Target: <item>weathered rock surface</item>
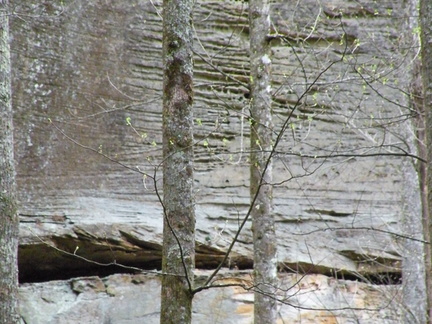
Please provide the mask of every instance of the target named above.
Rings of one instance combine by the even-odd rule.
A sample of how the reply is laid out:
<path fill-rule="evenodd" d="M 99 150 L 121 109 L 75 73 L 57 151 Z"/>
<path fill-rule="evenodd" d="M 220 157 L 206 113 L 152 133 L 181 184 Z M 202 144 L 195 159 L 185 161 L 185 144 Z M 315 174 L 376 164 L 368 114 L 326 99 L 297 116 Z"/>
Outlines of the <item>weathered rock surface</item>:
<path fill-rule="evenodd" d="M 89 324 L 112 323 L 121 324 L 136 323 L 159 324 L 160 298 L 160 278 L 153 275 L 123 275 L 110 276 L 103 279 L 98 277 L 76 278 L 65 281 L 52 281 L 47 283 L 25 284 L 21 286 L 21 311 L 23 323 L 40 324 L 53 324 L 84 323 Z M 396 305 L 395 301 L 400 301 L 400 286 L 373 286 L 358 282 L 338 280 L 321 275 L 311 275 L 303 277 L 293 274 L 284 274 L 280 276 L 282 288 L 287 292 L 279 297 L 286 303 L 279 305 L 279 323 L 397 323 L 401 313 L 400 309 L 389 305 Z M 211 324 L 246 324 L 253 323 L 253 293 L 239 286 L 251 284 L 251 276 L 245 273 L 227 272 L 219 279 L 218 284 L 230 284 L 238 286 L 211 289 L 198 293 L 194 300 L 193 323 Z M 301 285 L 295 285 L 300 279 Z M 201 276 L 207 275 L 202 271 Z M 303 309 L 295 307 L 300 305 Z"/>
<path fill-rule="evenodd" d="M 162 210 L 154 188 L 161 188 L 161 80 L 162 74 L 160 1 L 67 1 L 61 2 L 17 1 L 12 27 L 16 155 L 21 208 L 20 278 L 24 282 L 134 271 L 122 268 L 119 264 L 145 269 L 157 269 L 160 265 L 162 236 Z M 405 10 L 403 1 L 363 3 L 348 1 L 303 1 L 298 5 L 288 2 L 272 4 L 275 135 L 287 125 L 278 143 L 274 164 L 275 183 L 274 196 L 280 269 L 288 272 L 313 273 L 386 282 L 398 282 L 401 270 L 403 232 L 401 228 L 402 212 L 401 195 L 402 189 L 401 158 L 410 149 L 396 131 L 410 114 L 405 93 L 400 88 L 411 66 L 403 59 L 409 48 L 401 47 Z M 235 1 L 202 1 L 196 5 L 195 23 L 196 35 L 195 80 L 197 231 L 197 267 L 207 269 L 216 267 L 249 208 L 248 171 L 248 45 L 247 4 Z M 84 311 L 106 319 L 116 315 L 109 305 L 117 300 L 105 290 L 77 293 L 70 286 L 73 281 L 24 285 L 22 290 L 29 303 L 41 303 L 38 294 L 58 294 L 59 299 L 72 305 L 88 298 L 93 301 Z M 225 267 L 250 269 L 252 265 L 250 225 L 246 225 Z M 127 279 L 122 288 L 129 297 L 139 288 L 141 294 L 153 289 L 150 303 L 154 303 L 158 291 L 156 279 L 143 280 L 138 286 Z M 79 307 L 62 313 L 62 319 L 55 320 L 58 304 L 47 302 L 53 310 L 52 323 L 73 323 Z M 330 305 L 337 294 L 330 285 L 321 302 Z M 98 280 L 105 287 L 108 281 L 129 276 L 116 276 Z M 137 321 L 147 314 L 143 307 L 138 307 Z M 111 323 L 136 323 L 119 318 L 112 317 Z M 28 316 L 32 316 L 31 306 L 25 306 Z M 392 323 L 399 323 L 383 309 Z"/>

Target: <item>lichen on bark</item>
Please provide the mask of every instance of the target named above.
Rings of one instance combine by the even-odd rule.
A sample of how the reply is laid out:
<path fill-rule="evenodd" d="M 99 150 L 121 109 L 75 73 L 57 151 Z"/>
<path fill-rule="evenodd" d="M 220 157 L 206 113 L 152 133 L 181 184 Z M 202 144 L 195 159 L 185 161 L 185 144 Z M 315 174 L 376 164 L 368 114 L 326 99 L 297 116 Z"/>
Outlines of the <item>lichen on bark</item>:
<path fill-rule="evenodd" d="M 252 121 L 251 125 L 250 184 L 250 192 L 254 205 L 251 210 L 254 247 L 254 281 L 255 291 L 254 315 L 255 323 L 276 323 L 276 302 L 274 296 L 277 284 L 277 265 L 275 231 L 275 225 L 272 200 L 272 165 L 271 158 L 273 125 L 272 125 L 270 81 L 271 71 L 270 47 L 267 40 L 270 31 L 269 16 L 269 5 L 267 1 L 257 0 L 249 0 L 250 47 L 250 58 L 251 116 Z"/>
<path fill-rule="evenodd" d="M 1 1 L 0 6 L 0 117 L 0 324 L 11 324 L 18 323 L 17 302 L 18 277 L 17 260 L 18 236 L 18 225 L 19 223 L 16 204 L 16 191 L 13 146 L 13 136 L 11 95 L 11 73 L 9 39 L 9 22 L 8 15 L 4 13 L 8 12 L 8 1 Z"/>
<path fill-rule="evenodd" d="M 163 106 L 163 200 L 164 216 L 162 266 L 163 275 L 162 282 L 161 307 L 160 323 L 190 323 L 192 319 L 193 271 L 195 264 L 195 220 L 193 186 L 193 121 L 192 114 L 193 92 L 192 27 L 192 13 L 193 1 L 187 0 L 179 0 L 171 1 L 165 0 L 164 5 L 163 28 L 163 57 L 164 61 Z"/>

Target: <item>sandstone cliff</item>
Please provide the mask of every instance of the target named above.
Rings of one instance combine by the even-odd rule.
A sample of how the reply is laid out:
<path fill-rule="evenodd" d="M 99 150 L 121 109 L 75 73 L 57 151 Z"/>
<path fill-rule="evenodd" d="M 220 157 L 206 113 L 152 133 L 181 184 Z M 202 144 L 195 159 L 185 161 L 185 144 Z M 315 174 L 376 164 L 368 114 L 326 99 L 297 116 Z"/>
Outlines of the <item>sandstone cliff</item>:
<path fill-rule="evenodd" d="M 26 323 L 74 323 L 82 316 L 92 323 L 157 323 L 159 283 L 157 273 L 160 266 L 162 234 L 162 212 L 154 187 L 161 187 L 161 32 L 160 3 L 156 1 L 109 1 L 17 1 L 11 30 L 14 72 L 13 86 L 17 169 L 21 208 L 21 239 L 19 257 L 23 317 Z M 412 160 L 404 155 L 411 150 L 407 138 L 408 119 L 412 114 L 406 94 L 410 73 L 411 44 L 405 39 L 407 24 L 405 2 L 305 1 L 292 3 L 281 1 L 272 5 L 272 46 L 275 132 L 290 118 L 274 161 L 275 186 L 274 196 L 281 279 L 287 288 L 301 276 L 302 280 L 287 291 L 291 305 L 281 305 L 281 322 L 321 323 L 399 323 L 402 315 L 401 261 L 404 255 L 404 238 L 412 235 L 403 230 L 403 163 L 412 172 Z M 249 203 L 248 174 L 248 45 L 247 4 L 240 1 L 201 1 L 196 4 L 195 25 L 195 79 L 197 251 L 197 269 L 215 269 L 245 214 Z M 198 294 L 195 323 L 209 323 L 209 318 L 217 318 L 214 323 L 251 323 L 251 294 L 237 287 Z M 246 227 L 230 257 L 223 280 L 247 280 L 252 265 L 250 225 Z M 139 274 L 118 264 L 150 271 L 149 275 Z"/>

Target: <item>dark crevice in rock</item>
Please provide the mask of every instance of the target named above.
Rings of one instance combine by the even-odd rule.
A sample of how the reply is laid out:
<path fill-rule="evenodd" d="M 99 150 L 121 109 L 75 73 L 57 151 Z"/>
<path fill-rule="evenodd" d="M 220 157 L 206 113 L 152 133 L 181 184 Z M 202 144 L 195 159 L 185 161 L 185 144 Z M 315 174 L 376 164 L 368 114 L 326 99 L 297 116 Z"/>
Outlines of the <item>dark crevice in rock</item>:
<path fill-rule="evenodd" d="M 22 244 L 19 248 L 19 277 L 20 283 L 39 282 L 70 279 L 75 277 L 90 276 L 97 276 L 102 277 L 118 273 L 137 273 L 148 270 L 161 270 L 161 246 L 155 243 L 146 242 L 129 233 L 122 232 L 121 234 L 125 240 L 120 241 L 114 240 L 105 240 L 98 237 L 81 235 L 79 238 L 68 235 L 60 237 L 51 237 L 51 242 L 44 242 L 32 244 Z M 224 258 L 224 253 L 218 249 L 197 243 L 196 248 L 196 269 L 215 269 Z M 250 258 L 242 256 L 232 256 L 224 266 L 234 269 L 250 269 L 254 266 Z"/>
<path fill-rule="evenodd" d="M 19 279 L 20 283 L 36 282 L 42 282 L 54 280 L 64 280 L 76 277 L 89 276 L 97 276 L 102 277 L 117 273 L 135 273 L 140 272 L 136 269 L 149 270 L 160 269 L 161 262 L 159 257 L 146 258 L 144 251 L 140 253 L 134 253 L 130 252 L 127 259 L 127 252 L 117 253 L 113 250 L 111 250 L 108 257 L 107 250 L 100 248 L 98 252 L 95 246 L 90 254 L 88 249 L 84 248 L 76 250 L 76 255 L 66 247 L 61 247 L 54 248 L 46 244 L 33 244 L 29 245 L 20 246 L 19 251 Z"/>
<path fill-rule="evenodd" d="M 50 237 L 50 241 L 30 244 L 21 244 L 19 248 L 19 278 L 21 283 L 28 282 L 38 282 L 67 279 L 79 276 L 105 276 L 117 273 L 137 273 L 139 269 L 146 270 L 160 269 L 161 261 L 161 251 L 152 249 L 148 246 L 144 248 L 137 245 L 137 242 L 131 243 L 132 239 L 128 240 L 106 239 L 92 235 L 84 230 L 80 231 L 75 229 L 76 236 L 69 235 Z"/>
<path fill-rule="evenodd" d="M 72 278 L 93 276 L 102 277 L 106 277 L 115 274 L 123 273 L 126 274 L 132 274 L 137 273 L 137 271 L 129 270 L 123 268 L 115 265 L 107 266 L 106 267 L 98 266 L 82 269 L 63 269 L 53 270 L 55 269 L 40 271 L 42 270 L 28 271 L 20 272 L 19 279 L 20 284 L 27 283 L 45 282 L 49 281 L 60 280 L 67 280 Z"/>
<path fill-rule="evenodd" d="M 92 233 L 82 227 L 75 227 L 72 233 L 59 236 L 51 236 L 40 241 L 19 245 L 19 278 L 21 283 L 30 282 L 41 282 L 55 280 L 62 280 L 85 276 L 96 276 L 103 277 L 117 273 L 138 273 L 142 271 L 161 270 L 161 245 L 155 240 L 145 240 L 143 236 L 133 230 L 128 231 L 118 230 L 119 236 L 109 236 L 106 231 Z M 279 272 L 306 274 L 322 274 L 338 279 L 353 280 L 376 284 L 397 284 L 401 282 L 401 261 L 400 256 L 388 253 L 384 254 L 371 250 L 362 249 L 361 251 L 346 249 L 338 253 L 352 265 L 348 269 L 334 268 L 328 265 L 313 264 L 306 262 L 291 262 L 280 263 Z M 222 247 L 211 246 L 198 241 L 196 245 L 196 269 L 211 270 L 216 268 L 224 258 L 224 251 Z M 253 260 L 249 253 L 240 254 L 233 252 L 224 264 L 225 268 L 240 270 L 253 270 Z M 239 244 L 253 244 L 248 241 L 238 240 Z M 205 236 L 206 232 L 197 230 Z"/>
<path fill-rule="evenodd" d="M 279 266 L 279 272 L 295 273 L 307 275 L 320 274 L 337 279 L 362 282 L 377 285 L 389 285 L 402 284 L 402 274 L 400 269 L 393 268 L 389 270 L 380 272 L 376 271 L 375 272 L 367 271 L 353 271 L 342 269 L 335 269 L 323 266 L 301 262 L 296 263 L 281 263 Z"/>
<path fill-rule="evenodd" d="M 77 244 L 72 238 L 67 242 L 56 237 L 56 248 L 45 243 L 26 245 L 21 245 L 19 251 L 19 275 L 20 283 L 41 282 L 56 280 L 65 280 L 73 278 L 94 276 L 103 277 L 118 273 L 138 273 L 142 271 L 161 270 L 161 261 L 160 250 L 156 250 L 157 246 L 153 246 L 154 250 L 146 250 L 134 247 L 129 250 L 118 246 L 105 246 L 79 243 L 80 248 L 75 251 Z M 401 284 L 402 280 L 400 269 L 394 264 L 395 260 L 386 261 L 381 260 L 381 271 L 372 263 L 362 259 L 359 263 L 359 271 L 354 271 L 329 268 L 329 267 L 300 262 L 296 263 L 282 263 L 278 266 L 280 272 L 296 273 L 308 275 L 315 274 L 322 274 L 337 279 L 356 281 L 379 285 L 388 285 Z M 206 246 L 197 244 L 196 269 L 211 270 L 216 268 L 223 259 L 222 251 Z M 253 270 L 253 260 L 249 257 L 237 255 L 230 258 L 225 267 L 238 270 Z"/>
<path fill-rule="evenodd" d="M 336 217 L 343 217 L 352 216 L 352 213 L 342 212 L 338 212 L 334 210 L 315 209 L 307 209 L 309 210 L 305 210 L 305 212 L 314 214 L 318 214 L 331 216 Z"/>

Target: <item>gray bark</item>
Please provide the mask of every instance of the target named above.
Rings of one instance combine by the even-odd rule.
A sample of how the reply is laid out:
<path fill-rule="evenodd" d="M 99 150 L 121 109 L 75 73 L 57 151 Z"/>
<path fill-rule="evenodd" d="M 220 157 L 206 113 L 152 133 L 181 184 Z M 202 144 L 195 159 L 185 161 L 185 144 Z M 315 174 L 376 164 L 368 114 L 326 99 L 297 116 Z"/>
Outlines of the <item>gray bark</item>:
<path fill-rule="evenodd" d="M 164 4 L 163 27 L 163 50 L 164 68 L 163 91 L 163 191 L 164 218 L 162 262 L 162 269 L 165 275 L 162 280 L 161 323 L 190 323 L 192 316 L 192 298 L 193 272 L 195 261 L 195 222 L 193 190 L 193 121 L 192 114 L 193 92 L 192 13 L 193 0 L 165 0 Z"/>
<path fill-rule="evenodd" d="M 408 32 L 414 30 L 419 26 L 418 15 L 418 0 L 408 1 L 406 8 L 407 18 L 405 25 L 407 31 L 403 36 L 404 43 L 403 47 L 409 49 L 407 53 L 407 61 L 414 63 L 406 66 L 406 73 L 411 75 L 410 79 L 402 79 L 401 88 L 410 89 L 410 97 L 406 97 L 405 102 L 417 112 L 417 117 L 402 123 L 398 134 L 404 137 L 408 150 L 426 160 L 425 133 L 424 114 L 422 96 L 422 85 L 420 59 L 416 59 L 419 43 L 418 35 Z M 423 251 L 425 245 L 420 241 L 404 239 L 402 254 L 403 258 L 402 267 L 403 287 L 402 285 L 403 297 L 404 323 L 410 324 L 414 323 L 421 324 L 426 323 L 426 301 L 425 272 Z M 422 215 L 427 207 L 426 198 L 423 184 L 424 172 L 426 164 L 416 159 L 404 159 L 402 165 L 403 184 L 402 191 L 402 208 L 403 218 L 401 232 L 405 233 L 414 239 L 422 240 L 423 236 Z"/>
<path fill-rule="evenodd" d="M 404 322 L 408 324 L 415 323 L 426 323 L 426 305 L 425 266 L 423 253 L 424 249 L 424 244 L 419 241 L 408 239 L 404 241 L 402 270 L 403 276 L 403 301 L 405 310 L 404 315 Z M 402 209 L 404 217 L 402 231 L 416 240 L 424 238 L 422 219 L 422 215 L 427 215 L 427 197 L 424 184 L 424 180 L 426 168 L 426 164 L 419 161 L 406 159 L 402 163 L 402 172 L 404 185 L 402 189 Z M 400 134 L 404 137 L 411 152 L 416 152 L 416 143 L 418 148 L 417 153 L 422 159 L 427 159 L 425 143 L 425 131 L 423 104 L 421 97 L 421 81 L 419 64 L 415 64 L 413 71 L 413 79 L 410 84 L 412 101 L 411 99 L 411 106 L 418 111 L 418 117 L 415 124 L 412 120 L 406 121 L 401 127 Z M 415 137 L 414 134 L 413 129 L 417 130 Z"/>
<path fill-rule="evenodd" d="M 426 305 L 425 266 L 423 253 L 425 244 L 415 240 L 407 239 L 404 243 L 402 271 L 403 275 L 403 297 L 405 309 L 404 319 L 405 323 L 426 323 Z M 404 185 L 402 191 L 403 213 L 404 217 L 403 226 L 403 231 L 415 239 L 420 239 L 424 238 L 422 219 L 421 215 L 427 215 L 427 197 L 424 184 L 424 180 L 426 168 L 426 164 L 417 160 L 417 171 L 413 160 L 404 159 L 402 166 L 402 170 Z M 418 155 L 427 160 L 425 145 L 423 111 L 421 107 L 422 103 L 419 99 L 421 95 L 415 81 L 421 77 L 415 77 L 412 85 L 412 105 L 417 109 L 420 117 L 416 124 L 417 128 L 416 141 L 411 130 L 414 129 L 412 121 L 408 121 L 403 125 L 400 133 L 403 135 L 412 152 L 415 152 L 415 144 L 418 144 Z"/>
<path fill-rule="evenodd" d="M 272 208 L 272 165 L 270 157 L 270 152 L 272 148 L 272 134 L 273 130 L 271 108 L 271 90 L 270 81 L 271 71 L 270 48 L 267 38 L 270 30 L 269 5 L 267 1 L 257 0 L 250 0 L 249 5 L 250 43 L 250 75 L 251 99 L 250 103 L 251 117 L 251 152 L 250 159 L 251 167 L 250 188 L 253 206 L 251 214 L 254 246 L 254 276 L 255 294 L 254 315 L 255 323 L 276 323 L 276 302 L 274 296 L 277 278 L 277 268 L 276 247 L 274 214 Z"/>
<path fill-rule="evenodd" d="M 2 1 L 0 4 L 0 323 L 5 324 L 9 324 L 18 323 L 17 306 L 17 290 L 18 286 L 17 271 L 18 222 L 18 216 L 16 202 L 16 191 L 13 146 L 13 130 L 11 96 L 11 71 L 9 41 L 9 21 L 7 13 L 8 7 L 8 1 Z"/>
<path fill-rule="evenodd" d="M 432 125 L 432 35 L 432 25 L 430 24 L 432 17 L 432 1 L 420 0 L 420 5 L 421 48 L 423 89 L 423 95 L 426 127 L 425 128 L 426 152 L 429 165 L 432 160 L 432 130 L 429 125 Z M 427 195 L 427 208 L 423 208 L 423 217 L 424 239 L 431 243 L 432 233 L 432 173 L 426 166 L 421 173 L 421 180 L 423 195 Z M 428 318 L 428 322 L 432 324 L 432 255 L 431 244 L 425 244 L 425 252 L 424 250 L 426 273 L 427 300 Z"/>

